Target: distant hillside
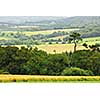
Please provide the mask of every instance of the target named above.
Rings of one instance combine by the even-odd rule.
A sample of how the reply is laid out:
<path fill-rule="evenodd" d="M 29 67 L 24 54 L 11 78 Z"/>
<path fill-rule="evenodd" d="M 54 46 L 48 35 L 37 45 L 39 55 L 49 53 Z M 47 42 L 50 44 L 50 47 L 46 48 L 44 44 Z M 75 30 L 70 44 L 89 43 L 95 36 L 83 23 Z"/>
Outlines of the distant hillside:
<path fill-rule="evenodd" d="M 54 16 L 56 17 L 50 16 L 0 16 L 0 23 L 3 23 L 1 22 L 5 23 L 18 24 L 20 24 L 30 22 L 38 22 L 45 21 L 49 21 L 61 19 L 64 17 L 58 17 Z"/>
<path fill-rule="evenodd" d="M 33 45 L 37 45 L 47 43 L 60 43 L 65 44 L 68 39 L 68 36 L 72 33 L 70 32 L 76 31 L 80 33 L 82 38 L 95 37 L 100 37 L 100 16 L 83 16 L 67 17 L 59 16 L 61 17 L 54 16 L 56 17 L 50 16 L 3 16 L 1 17 L 0 18 L 0 45 Z M 68 28 L 70 29 L 67 29 Z M 68 31 L 69 30 L 71 31 Z M 25 34 L 26 33 L 28 34 Z"/>
<path fill-rule="evenodd" d="M 71 17 L 67 17 L 59 16 L 61 17 L 53 16 L 0 16 L 0 28 L 1 32 L 3 30 L 7 30 L 11 31 L 10 30 L 14 31 L 18 30 L 21 31 L 19 30 L 31 31 L 35 31 L 49 29 L 56 29 L 71 28 L 84 28 L 93 27 L 91 28 L 96 27 L 100 27 L 100 16 L 79 16 Z M 24 26 L 28 26 L 29 27 L 24 27 Z M 21 29 L 20 27 L 21 25 Z M 33 26 L 35 27 L 32 27 Z"/>
<path fill-rule="evenodd" d="M 77 17 L 72 17 L 65 19 L 65 22 L 67 22 L 67 25 L 74 27 L 84 27 L 92 25 L 92 26 L 96 26 L 100 25 L 100 16 L 75 16 Z"/>

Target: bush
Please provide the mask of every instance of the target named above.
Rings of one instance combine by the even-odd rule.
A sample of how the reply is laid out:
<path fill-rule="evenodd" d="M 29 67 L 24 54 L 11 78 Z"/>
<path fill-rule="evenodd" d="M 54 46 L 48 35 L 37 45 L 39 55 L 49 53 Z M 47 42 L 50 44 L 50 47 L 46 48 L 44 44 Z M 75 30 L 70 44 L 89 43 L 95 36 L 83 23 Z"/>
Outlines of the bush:
<path fill-rule="evenodd" d="M 81 69 L 76 67 L 72 68 L 66 68 L 62 71 L 61 75 L 65 75 L 68 76 L 66 75 L 71 76 L 89 76 L 93 75 L 92 71 L 88 70 Z"/>
<path fill-rule="evenodd" d="M 9 72 L 2 70 L 0 70 L 0 74 L 9 74 Z"/>

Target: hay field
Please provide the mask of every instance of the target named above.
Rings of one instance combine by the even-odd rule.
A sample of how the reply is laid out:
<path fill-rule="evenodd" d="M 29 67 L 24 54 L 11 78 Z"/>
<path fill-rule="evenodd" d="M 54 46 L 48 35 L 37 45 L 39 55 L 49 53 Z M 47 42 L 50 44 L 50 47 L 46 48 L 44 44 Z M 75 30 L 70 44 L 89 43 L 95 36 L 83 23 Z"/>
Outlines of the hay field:
<path fill-rule="evenodd" d="M 0 82 L 100 82 L 100 76 L 50 76 L 36 75 L 0 75 Z"/>
<path fill-rule="evenodd" d="M 66 52 L 68 52 L 72 51 L 73 53 L 73 50 L 74 44 L 46 44 L 44 45 L 39 45 L 34 47 L 36 47 L 40 50 L 46 51 L 48 53 L 54 53 L 55 50 L 57 52 L 55 53 L 60 53 L 68 51 Z M 80 44 L 78 44 L 77 49 L 78 50 L 80 50 L 87 49 Z"/>

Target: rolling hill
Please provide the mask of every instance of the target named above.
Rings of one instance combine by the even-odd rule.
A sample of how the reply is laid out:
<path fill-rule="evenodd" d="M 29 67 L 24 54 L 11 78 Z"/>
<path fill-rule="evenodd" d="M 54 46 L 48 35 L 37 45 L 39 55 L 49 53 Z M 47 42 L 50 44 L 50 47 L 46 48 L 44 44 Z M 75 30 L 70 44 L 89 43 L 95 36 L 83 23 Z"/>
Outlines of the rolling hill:
<path fill-rule="evenodd" d="M 41 29 L 49 29 L 68 28 L 78 27 L 81 28 L 92 26 L 100 26 L 100 16 L 78 16 L 72 17 L 56 16 L 0 16 L 0 29 L 2 29 L 9 28 L 9 29 L 13 27 L 14 28 L 16 26 L 37 26 Z"/>

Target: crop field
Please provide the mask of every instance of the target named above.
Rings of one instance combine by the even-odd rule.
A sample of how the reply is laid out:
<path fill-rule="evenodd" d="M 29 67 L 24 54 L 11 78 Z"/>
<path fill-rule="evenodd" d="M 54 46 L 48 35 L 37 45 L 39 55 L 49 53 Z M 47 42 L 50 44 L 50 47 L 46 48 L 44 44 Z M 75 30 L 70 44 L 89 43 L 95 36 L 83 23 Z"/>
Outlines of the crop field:
<path fill-rule="evenodd" d="M 39 45 L 34 47 L 36 47 L 40 50 L 46 51 L 46 52 L 50 53 L 54 53 L 55 50 L 57 52 L 55 53 L 60 53 L 68 51 L 67 52 L 73 51 L 73 48 L 74 44 L 52 44 L 48 45 L 50 44 L 46 44 L 44 45 Z M 82 50 L 87 48 L 83 47 L 80 43 L 77 47 L 77 50 Z"/>
<path fill-rule="evenodd" d="M 21 33 L 25 34 L 29 36 L 31 35 L 44 34 L 53 34 L 51 33 L 61 31 L 70 32 L 76 30 L 80 30 L 78 29 L 58 29 L 56 30 L 50 30 L 40 31 L 28 32 L 23 32 Z"/>
<path fill-rule="evenodd" d="M 72 51 L 73 53 L 73 50 L 74 44 L 46 44 L 42 45 L 37 45 L 33 47 L 37 47 L 39 50 L 43 50 L 49 53 L 54 53 L 55 50 L 57 52 L 55 53 L 60 53 L 68 51 L 66 52 L 68 52 Z M 83 43 L 87 43 L 88 45 L 92 45 L 96 43 L 100 43 L 100 37 L 96 37 L 94 38 L 87 38 L 83 39 L 83 41 L 77 45 L 77 50 L 84 50 L 85 48 L 85 50 L 87 49 L 83 46 L 82 45 Z"/>
<path fill-rule="evenodd" d="M 50 54 L 57 53 L 67 52 L 65 51 L 69 52 L 73 52 L 73 50 L 74 44 L 45 44 L 41 45 L 35 45 L 34 44 L 33 49 L 36 47 L 40 50 L 46 51 L 48 53 L 52 53 Z M 87 49 L 83 46 L 81 45 L 83 44 L 78 44 L 77 46 L 77 50 L 85 50 Z M 21 48 L 22 46 L 27 47 L 26 45 L 15 45 L 16 47 Z"/>
<path fill-rule="evenodd" d="M 40 50 L 43 50 L 47 52 L 48 53 L 58 53 L 67 52 L 65 51 L 69 52 L 72 51 L 73 53 L 73 48 L 74 44 L 60 44 L 62 43 L 57 44 L 53 43 L 52 44 L 44 43 L 46 44 L 41 43 L 41 45 L 34 45 L 32 46 L 33 48 L 36 47 Z M 68 32 L 76 30 L 80 30 L 78 29 L 59 29 L 55 30 L 51 30 L 39 31 L 27 32 L 29 31 L 24 32 L 26 31 L 22 32 L 22 34 L 25 34 L 29 36 L 31 35 L 42 34 L 50 34 L 56 31 L 56 32 L 59 31 L 64 31 Z M 83 38 L 83 41 L 78 44 L 77 49 L 78 50 L 80 50 L 87 49 L 81 45 L 84 43 L 88 43 L 86 44 L 91 45 L 96 43 L 100 43 L 100 37 L 94 37 L 92 38 Z M 0 37 L 0 40 L 17 40 L 17 38 L 10 38 L 4 37 Z M 62 36 L 60 36 L 49 38 L 50 39 L 59 39 L 63 40 L 63 39 L 66 35 Z M 25 45 L 14 45 L 20 48 L 22 46 L 27 46 Z M 11 32 L 16 34 L 18 32 L 16 31 L 17 32 L 14 31 Z M 11 31 L 6 32 L 9 34 L 10 32 Z M 54 52 L 55 51 L 57 52 Z"/>
<path fill-rule="evenodd" d="M 100 76 L 50 76 L 36 75 L 0 75 L 0 82 L 100 82 Z"/>
<path fill-rule="evenodd" d="M 41 50 L 48 52 L 46 53 L 56 53 L 54 52 L 55 50 L 57 54 L 58 53 L 67 52 L 65 51 L 69 52 L 72 51 L 73 53 L 73 50 L 74 44 L 44 44 L 40 45 L 34 45 L 33 48 L 37 47 L 40 51 Z M 87 38 L 83 39 L 83 42 L 79 43 L 77 46 L 77 50 L 84 50 L 85 49 L 86 51 L 86 48 L 81 45 L 84 43 L 88 43 L 86 44 L 91 45 L 96 43 L 100 43 L 99 39 L 100 41 L 100 37 L 95 37 L 97 38 Z M 22 46 L 25 46 L 26 48 L 26 45 L 14 45 L 19 48 Z"/>
<path fill-rule="evenodd" d="M 24 34 L 28 36 L 32 35 L 43 34 L 50 34 L 54 32 L 62 31 L 69 32 L 76 30 L 80 30 L 78 29 L 57 29 L 53 30 L 49 30 L 39 31 L 24 31 L 19 33 Z M 16 35 L 17 31 L 2 31 L 2 32 L 10 34 L 8 33 L 15 33 Z"/>

